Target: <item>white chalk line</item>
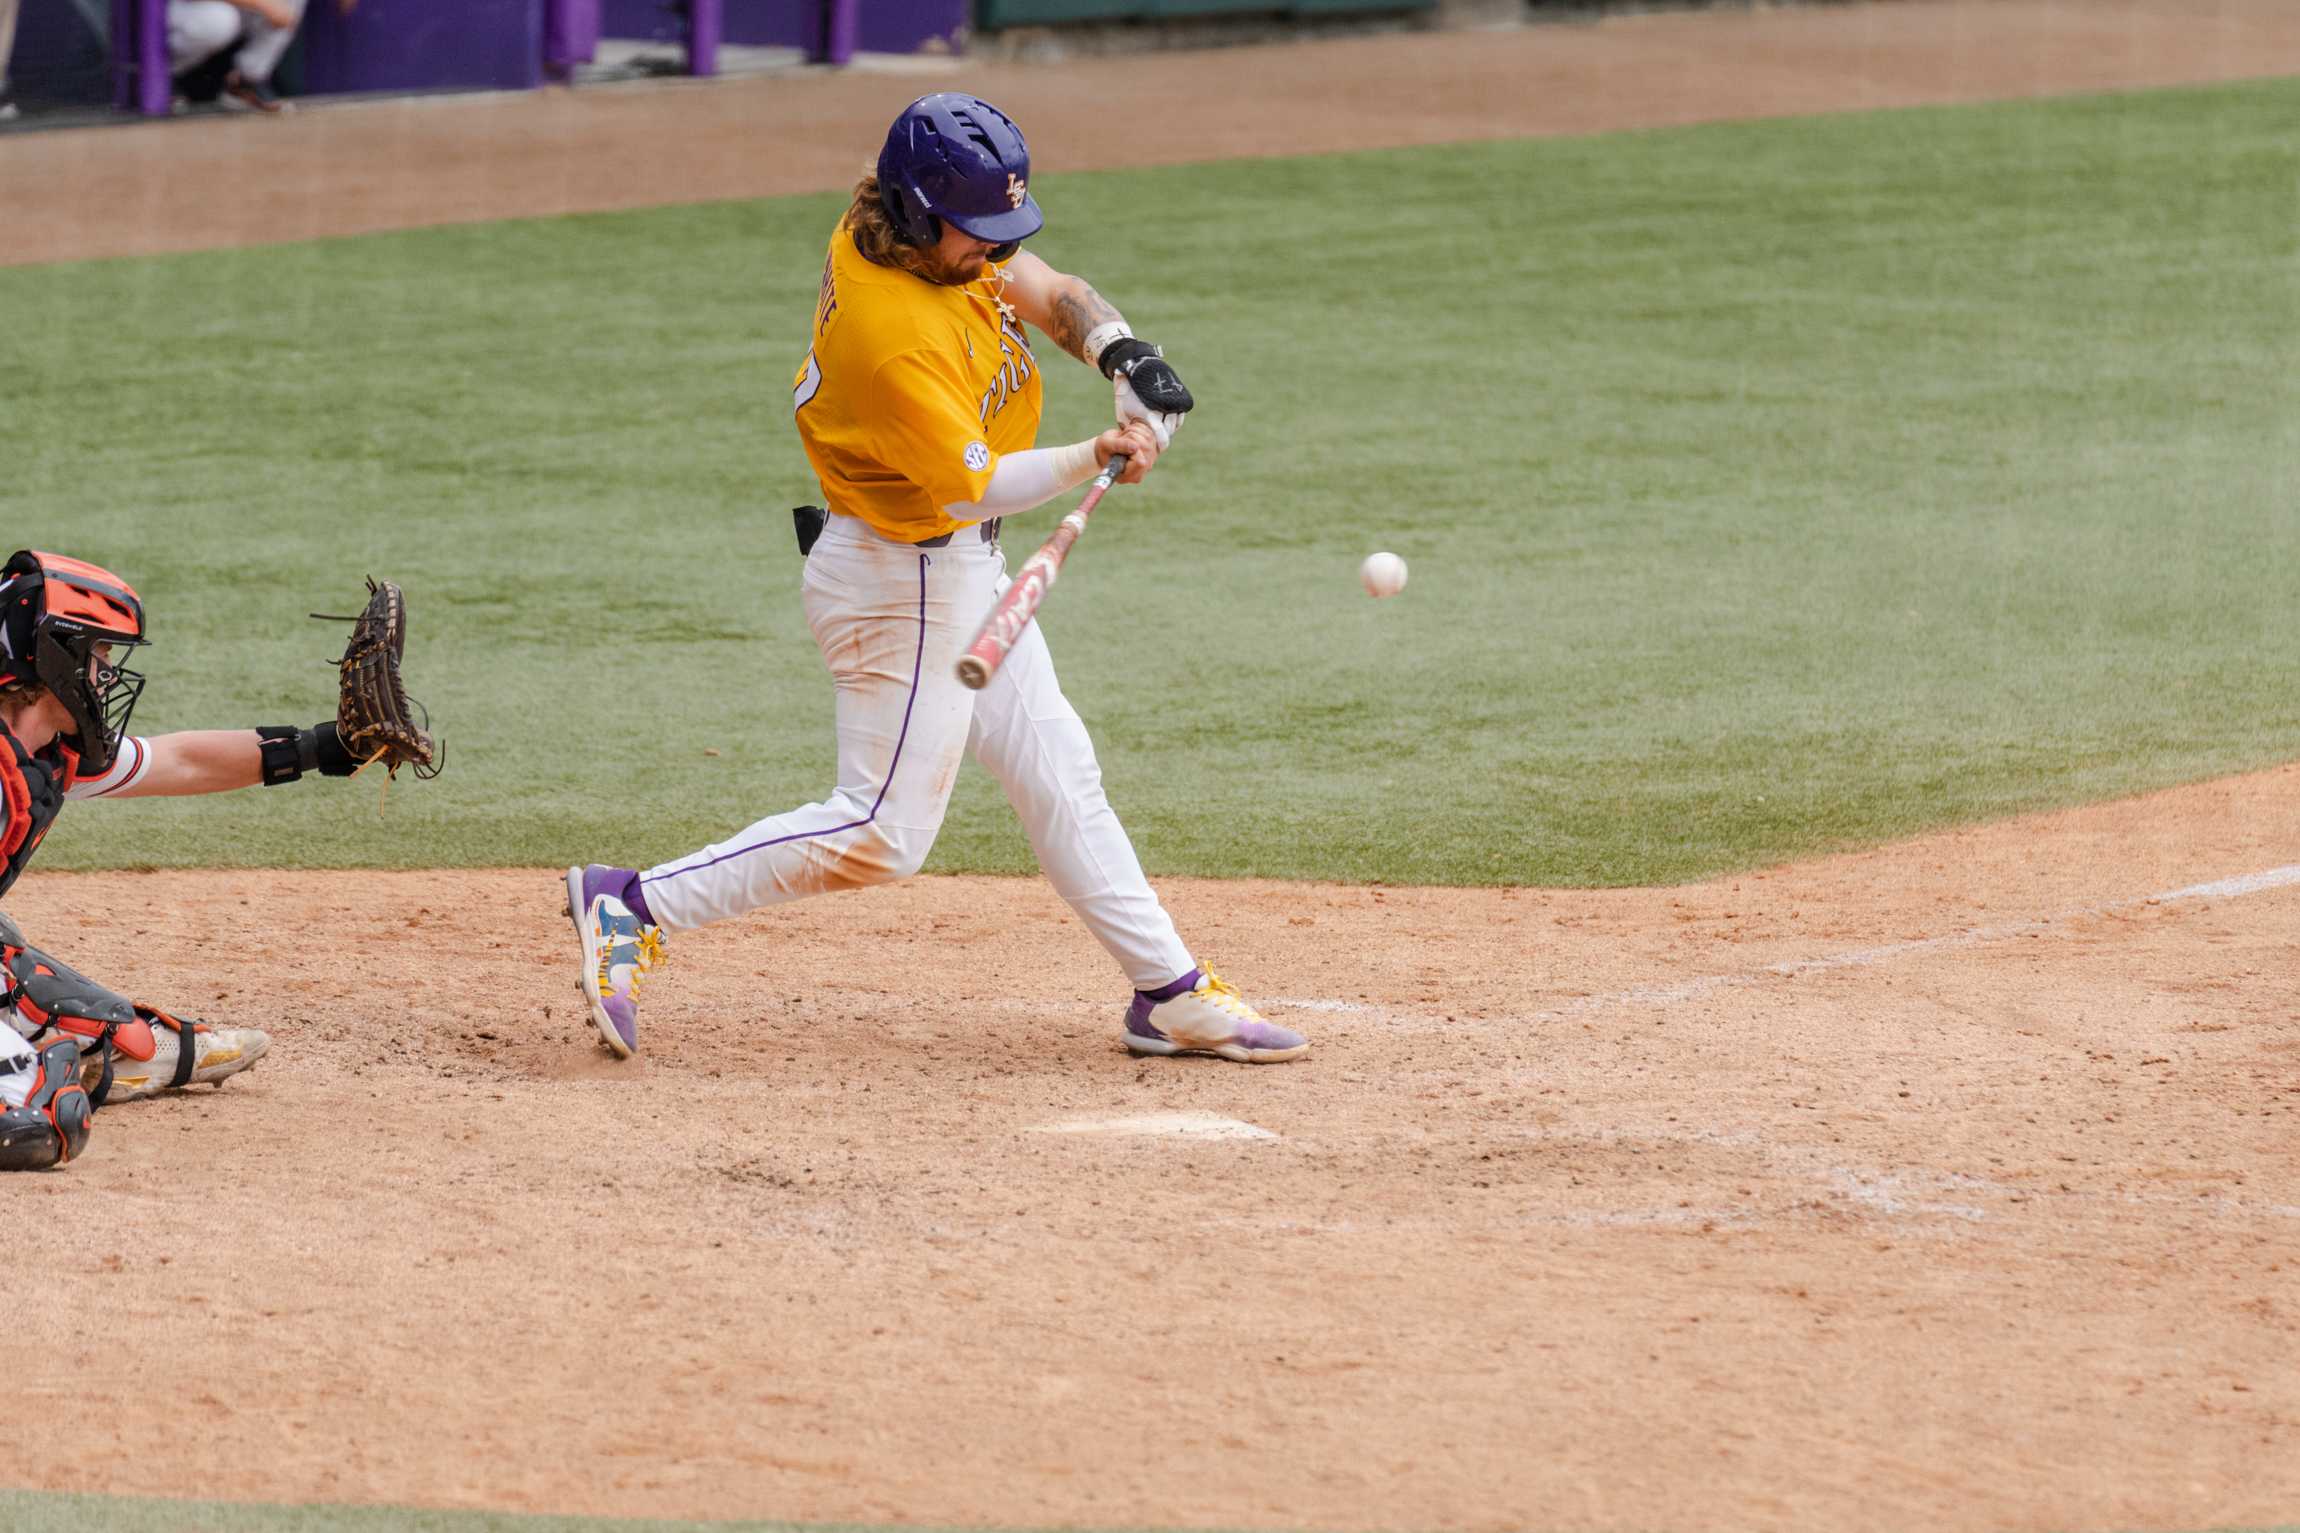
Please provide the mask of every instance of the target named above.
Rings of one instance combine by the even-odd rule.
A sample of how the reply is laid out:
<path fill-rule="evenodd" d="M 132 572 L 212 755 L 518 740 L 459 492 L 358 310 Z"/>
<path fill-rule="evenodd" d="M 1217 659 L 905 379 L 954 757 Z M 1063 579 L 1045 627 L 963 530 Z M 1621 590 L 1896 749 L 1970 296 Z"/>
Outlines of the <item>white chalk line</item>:
<path fill-rule="evenodd" d="M 2288 865 L 2260 872 L 2192 886 L 2159 895 L 2141 903 L 2167 903 L 2196 898 L 2235 897 L 2300 883 L 2300 865 Z"/>
<path fill-rule="evenodd" d="M 1708 975 L 1669 987 L 1643 987 L 1580 998 L 1562 1007 L 1534 1014 L 1533 1020 L 1557 1020 L 1616 1005 L 1669 1006 L 1722 990 L 1844 969 L 1877 965 L 1919 954 L 1961 950 L 2048 932 L 2064 923 L 2130 910 L 2214 898 L 2236 898 L 2300 884 L 2300 864 L 2292 864 L 2144 896 L 2078 907 L 2030 920 L 1830 953 L 1735 974 Z M 2253 1204 L 2229 1197 L 2192 1199 L 2163 1194 L 2072 1192 L 2021 1187 L 1968 1176 L 1915 1169 L 1865 1171 L 1834 1165 L 1804 1167 L 1840 1199 L 1890 1219 L 1943 1218 L 1979 1223 L 1990 1215 L 1971 1203 L 1937 1201 L 1922 1194 L 1956 1188 L 2041 1204 L 2100 1203 L 2176 1205 L 2200 1214 L 2240 1218 L 2300 1219 L 2300 1205 Z M 1587 1226 L 1662 1226 L 1762 1223 L 1768 1215 L 1752 1207 L 1673 1209 L 1554 1210 L 1534 1217 L 1535 1222 Z M 1318 997 L 1265 997 L 1261 1003 L 1275 1009 L 1371 1017 L 1410 1024 L 1424 1021 L 1375 1004 Z M 1121 1127 L 1122 1119 L 1102 1123 L 1040 1126 L 1033 1131 L 1194 1134 L 1200 1137 L 1277 1138 L 1242 1122 L 1243 1134 L 1169 1127 Z M 1669 1130 L 1645 1136 L 1737 1144 L 1745 1138 L 1704 1131 Z M 1046 1011 L 1070 1004 L 1006 1000 L 1000 1008 Z M 1292 1227 L 1347 1234 L 1347 1227 L 1297 1223 Z M 1767 1147 L 1768 1159 L 1793 1158 L 1789 1147 Z"/>
<path fill-rule="evenodd" d="M 1532 1014 L 1532 1021 L 1555 1021 L 1618 1006 L 1671 1006 L 1723 990 L 1851 968 L 1873 966 L 1920 954 L 1962 950 L 2046 933 L 2066 922 L 2206 898 L 2234 898 L 2300 884 L 2300 863 L 2139 897 L 2074 908 L 2030 920 L 1848 950 L 1769 965 L 1754 971 L 1704 976 L 1669 986 L 1646 986 L 1582 997 L 1561 1006 Z M 1409 1021 L 1378 1005 L 1311 998 L 1269 997 L 1267 1005 L 1319 1012 L 1370 1015 Z"/>
<path fill-rule="evenodd" d="M 1757 1174 L 1777 1182 L 1774 1200 L 1697 1206 L 1546 1207 L 1493 1218 L 1492 1223 L 1546 1227 L 1599 1228 L 1757 1227 L 1793 1223 L 1826 1211 L 1798 1188 L 1820 1194 L 1834 1211 L 1890 1220 L 1901 1226 L 1948 1235 L 1955 1227 L 2008 1220 L 2016 1224 L 2042 1216 L 2081 1219 L 2124 1206 L 2174 1210 L 2193 1218 L 2219 1221 L 2300 1220 L 2300 1205 L 2252 1202 L 2231 1195 L 2042 1186 L 1914 1165 L 1886 1168 L 1845 1165 L 1836 1153 L 1815 1146 L 1775 1143 L 1750 1130 L 1671 1125 L 1524 1128 L 1528 1138 L 1615 1146 L 1679 1144 L 1746 1151 L 1770 1169 Z M 1242 1215 L 1211 1222 L 1335 1235 L 1404 1227 L 1451 1228 L 1451 1217 L 1378 1221 L 1321 1221 L 1274 1215 Z"/>
<path fill-rule="evenodd" d="M 1894 1218 L 1941 1217 L 1977 1223 L 1993 1216 L 1977 1203 L 1988 1200 L 2062 1208 L 2109 1205 L 2176 1208 L 2199 1216 L 2243 1220 L 2300 1218 L 2300 1205 L 2253 1202 L 2231 1195 L 2048 1187 L 1914 1165 L 1889 1169 L 1846 1166 L 1835 1153 L 1813 1146 L 1778 1143 L 1748 1129 L 1717 1129 L 1671 1123 L 1573 1128 L 1528 1127 L 1526 1137 L 1614 1145 L 1680 1144 L 1747 1151 L 1792 1181 L 1820 1185 L 1845 1201 Z M 1567 1221 L 1575 1223 L 1695 1223 L 1706 1219 L 1742 1223 L 1763 1222 L 1769 1215 L 1753 1205 L 1733 1205 L 1721 1210 L 1617 1210 Z"/>
<path fill-rule="evenodd" d="M 1533 1013 L 1528 1021 L 1557 1021 L 1619 1006 L 1667 1007 L 1725 990 L 1846 969 L 1874 966 L 1921 954 L 1956 951 L 2047 933 L 2067 922 L 2144 908 L 2210 898 L 2236 898 L 2300 884 L 2300 863 L 2138 897 L 2078 907 L 2030 920 L 1848 950 L 1774 964 L 1753 971 L 1703 976 L 1668 986 L 1641 986 L 1577 998 L 1563 1005 Z M 1255 1000 L 1269 1009 L 1368 1017 L 1404 1026 L 1428 1026 L 1430 1019 L 1369 1002 L 1316 997 L 1266 996 Z M 1106 1007 L 1107 1002 L 1050 1001 L 1009 998 L 968 1004 L 1044 1014 L 1078 1006 Z"/>

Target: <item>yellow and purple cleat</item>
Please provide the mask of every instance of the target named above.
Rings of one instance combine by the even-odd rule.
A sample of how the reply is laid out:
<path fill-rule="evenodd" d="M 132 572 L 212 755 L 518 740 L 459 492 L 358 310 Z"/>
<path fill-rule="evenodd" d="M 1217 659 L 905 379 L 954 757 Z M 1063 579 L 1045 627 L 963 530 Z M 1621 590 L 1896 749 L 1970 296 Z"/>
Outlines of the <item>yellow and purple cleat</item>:
<path fill-rule="evenodd" d="M 1140 1054 L 1210 1053 L 1234 1062 L 1267 1063 L 1287 1061 L 1307 1053 L 1310 1045 L 1304 1036 L 1262 1018 L 1234 987 L 1209 971 L 1194 970 L 1159 990 L 1137 991 L 1125 1017 L 1125 1044 L 1130 1051 Z"/>
<path fill-rule="evenodd" d="M 596 864 L 566 869 L 567 910 L 583 949 L 579 984 L 592 1022 L 607 1046 L 619 1057 L 631 1057 L 638 1049 L 637 1005 L 639 988 L 646 974 L 666 961 L 662 929 L 634 912 L 622 894 L 636 879 L 629 870 Z"/>

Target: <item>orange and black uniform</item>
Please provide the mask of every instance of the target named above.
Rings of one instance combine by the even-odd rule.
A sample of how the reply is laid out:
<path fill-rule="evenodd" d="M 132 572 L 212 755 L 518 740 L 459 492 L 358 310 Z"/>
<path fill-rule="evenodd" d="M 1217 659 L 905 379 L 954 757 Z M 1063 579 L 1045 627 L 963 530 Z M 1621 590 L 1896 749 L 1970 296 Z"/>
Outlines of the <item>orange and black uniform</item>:
<path fill-rule="evenodd" d="M 0 796 L 4 796 L 5 827 L 0 827 L 0 898 L 16 883 L 53 823 L 77 777 L 78 755 L 58 741 L 36 753 L 30 751 L 0 722 Z"/>

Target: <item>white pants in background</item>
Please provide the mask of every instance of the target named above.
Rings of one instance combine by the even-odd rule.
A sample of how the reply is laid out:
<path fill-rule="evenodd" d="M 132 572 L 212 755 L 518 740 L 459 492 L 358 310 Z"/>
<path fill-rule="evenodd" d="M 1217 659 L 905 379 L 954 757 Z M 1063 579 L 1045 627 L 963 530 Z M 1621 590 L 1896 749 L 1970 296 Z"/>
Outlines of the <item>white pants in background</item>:
<path fill-rule="evenodd" d="M 1106 797 L 1086 728 L 1061 691 L 1038 625 L 1030 625 L 990 684 L 977 693 L 956 680 L 954 666 L 1006 582 L 1001 551 L 967 526 L 941 548 L 919 548 L 886 540 L 853 517 L 834 515 L 806 561 L 803 610 L 836 684 L 837 786 L 826 800 L 757 822 L 728 840 L 643 872 L 640 885 L 651 914 L 667 931 L 680 931 L 802 896 L 907 877 L 922 866 L 942 822 L 961 760 L 971 753 L 1003 787 L 1051 884 L 1139 988 L 1159 988 L 1194 967 Z"/>
<path fill-rule="evenodd" d="M 178 76 L 208 60 L 240 38 L 244 29 L 247 38 L 232 61 L 243 77 L 254 82 L 268 82 L 293 39 L 294 27 L 279 27 L 252 12 L 245 11 L 223 0 L 169 0 L 166 15 L 171 71 Z M 284 0 L 300 21 L 305 0 Z"/>
<path fill-rule="evenodd" d="M 5 97 L 8 78 L 8 64 L 11 56 L 20 0 L 0 0 L 0 97 Z"/>

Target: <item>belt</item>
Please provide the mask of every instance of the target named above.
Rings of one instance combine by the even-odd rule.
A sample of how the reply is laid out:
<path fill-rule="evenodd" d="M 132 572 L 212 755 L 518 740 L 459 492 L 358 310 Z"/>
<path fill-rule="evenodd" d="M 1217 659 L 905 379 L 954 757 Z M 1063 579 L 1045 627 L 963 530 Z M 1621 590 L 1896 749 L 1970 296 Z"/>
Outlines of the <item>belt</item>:
<path fill-rule="evenodd" d="M 987 544 L 997 544 L 1002 519 L 994 517 L 973 525 L 980 531 L 980 542 Z M 937 548 L 949 546 L 956 533 L 946 533 L 911 545 L 920 548 Z"/>

